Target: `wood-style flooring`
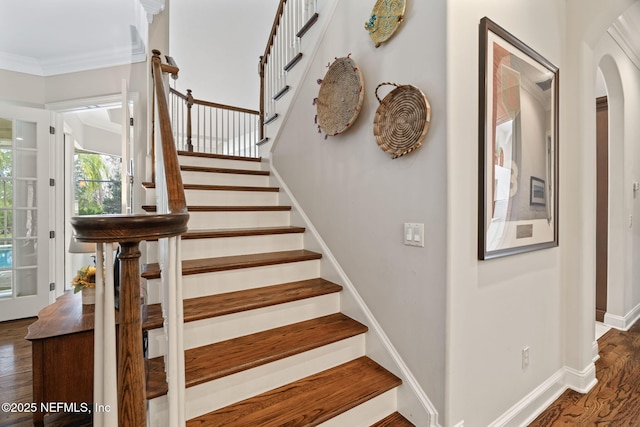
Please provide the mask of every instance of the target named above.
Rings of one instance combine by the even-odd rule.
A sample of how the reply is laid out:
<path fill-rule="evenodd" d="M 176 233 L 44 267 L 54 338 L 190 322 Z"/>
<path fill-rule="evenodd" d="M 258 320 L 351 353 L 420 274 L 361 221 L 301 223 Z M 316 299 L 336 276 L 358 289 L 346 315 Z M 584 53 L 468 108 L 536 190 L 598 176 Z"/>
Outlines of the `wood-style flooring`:
<path fill-rule="evenodd" d="M 32 394 L 32 366 L 31 343 L 23 338 L 27 335 L 27 327 L 37 319 L 30 318 L 0 323 L 0 403 L 29 403 L 33 401 Z M 45 420 L 45 427 L 92 427 L 91 417 L 65 414 L 46 415 Z M 0 427 L 33 427 L 32 413 L 7 413 L 0 410 Z"/>
<path fill-rule="evenodd" d="M 538 417 L 531 423 L 529 427 L 572 426 L 600 426 L 623 427 L 640 426 L 640 322 L 637 322 L 629 331 L 625 332 L 612 329 L 599 339 L 600 358 L 596 363 L 596 375 L 599 382 L 587 395 L 568 390 Z M 27 332 L 27 327 L 36 319 L 24 319 L 0 323 L 0 402 L 32 402 L 31 343 L 23 339 Z M 45 416 L 45 427 L 88 427 L 92 425 L 91 419 L 79 419 L 61 414 L 57 416 Z M 0 427 L 27 427 L 32 425 L 31 414 L 15 414 L 0 412 Z"/>
<path fill-rule="evenodd" d="M 548 408 L 528 426 L 533 427 L 574 426 L 585 427 L 589 426 L 634 427 L 640 426 L 640 322 L 636 322 L 628 332 L 611 329 L 598 340 L 600 357 L 596 364 L 596 375 L 598 382 L 588 394 L 581 394 L 572 390 L 567 390 Z"/>

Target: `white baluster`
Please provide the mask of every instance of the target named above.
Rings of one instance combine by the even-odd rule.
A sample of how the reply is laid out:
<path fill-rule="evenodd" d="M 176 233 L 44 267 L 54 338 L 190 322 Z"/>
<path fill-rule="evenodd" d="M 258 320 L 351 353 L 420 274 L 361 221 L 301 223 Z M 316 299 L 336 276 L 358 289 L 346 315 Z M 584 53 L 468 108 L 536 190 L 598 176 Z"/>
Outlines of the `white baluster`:
<path fill-rule="evenodd" d="M 96 251 L 96 277 L 94 317 L 94 404 L 103 406 L 110 409 L 93 413 L 93 425 L 97 427 L 108 427 L 117 425 L 118 421 L 117 400 L 117 374 L 114 300 L 113 253 L 113 243 L 97 244 Z"/>

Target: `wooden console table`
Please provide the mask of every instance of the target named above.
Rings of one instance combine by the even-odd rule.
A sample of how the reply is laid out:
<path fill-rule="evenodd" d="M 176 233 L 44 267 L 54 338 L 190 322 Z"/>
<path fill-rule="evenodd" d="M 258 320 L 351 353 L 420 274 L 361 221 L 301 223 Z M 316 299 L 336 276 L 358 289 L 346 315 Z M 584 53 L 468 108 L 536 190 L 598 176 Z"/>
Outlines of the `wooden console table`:
<path fill-rule="evenodd" d="M 40 410 L 41 403 L 57 402 L 82 404 L 93 405 L 93 380 L 94 368 L 93 364 L 94 346 L 94 305 L 82 305 L 81 294 L 68 291 L 56 300 L 57 301 L 38 312 L 38 320 L 29 326 L 26 339 L 32 341 L 33 387 L 33 400 Z M 34 426 L 42 427 L 45 413 L 37 411 L 33 415 Z"/>

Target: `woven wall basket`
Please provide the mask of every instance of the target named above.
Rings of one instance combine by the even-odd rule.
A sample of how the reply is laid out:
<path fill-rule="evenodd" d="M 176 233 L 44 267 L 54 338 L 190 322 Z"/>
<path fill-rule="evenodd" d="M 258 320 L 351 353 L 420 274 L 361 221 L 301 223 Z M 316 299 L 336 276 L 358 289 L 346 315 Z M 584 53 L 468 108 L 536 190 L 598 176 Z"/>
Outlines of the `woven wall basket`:
<path fill-rule="evenodd" d="M 346 57 L 336 59 L 327 72 L 321 84 L 317 101 L 318 126 L 328 135 L 336 135 L 343 132 L 351 126 L 357 118 L 362 107 L 364 96 L 363 87 L 364 83 L 362 73 L 351 58 Z"/>
<path fill-rule="evenodd" d="M 380 148 L 395 158 L 408 154 L 421 146 L 427 134 L 430 124 L 431 109 L 428 100 L 421 90 L 411 85 L 400 85 L 393 83 L 386 82 L 378 85 L 375 91 L 376 97 L 380 103 L 374 118 L 374 135 Z M 379 88 L 385 85 L 397 86 L 381 100 L 378 95 Z"/>
<path fill-rule="evenodd" d="M 396 0 L 392 1 L 384 0 L 377 0 L 372 11 L 370 20 L 365 23 L 365 28 L 369 33 L 371 39 L 375 44 L 375 48 L 379 47 L 382 43 L 387 41 L 396 31 L 403 21 L 406 7 L 406 0 Z"/>

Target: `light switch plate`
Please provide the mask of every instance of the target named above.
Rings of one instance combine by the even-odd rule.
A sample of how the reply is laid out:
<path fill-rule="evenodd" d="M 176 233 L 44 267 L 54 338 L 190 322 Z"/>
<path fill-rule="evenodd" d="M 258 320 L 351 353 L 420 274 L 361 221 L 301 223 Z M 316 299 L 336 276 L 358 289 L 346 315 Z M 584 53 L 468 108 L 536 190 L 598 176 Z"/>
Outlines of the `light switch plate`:
<path fill-rule="evenodd" d="M 424 223 L 404 223 L 404 244 L 410 246 L 424 247 Z"/>

